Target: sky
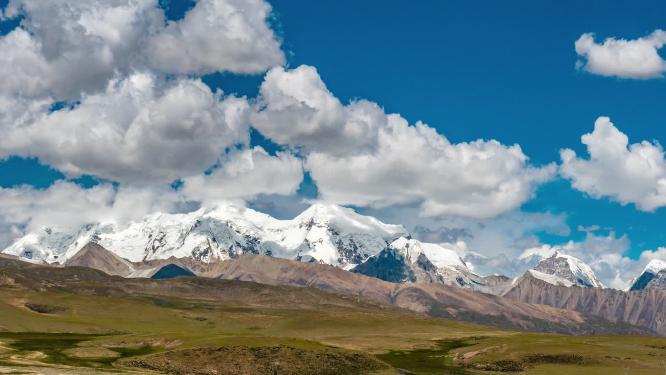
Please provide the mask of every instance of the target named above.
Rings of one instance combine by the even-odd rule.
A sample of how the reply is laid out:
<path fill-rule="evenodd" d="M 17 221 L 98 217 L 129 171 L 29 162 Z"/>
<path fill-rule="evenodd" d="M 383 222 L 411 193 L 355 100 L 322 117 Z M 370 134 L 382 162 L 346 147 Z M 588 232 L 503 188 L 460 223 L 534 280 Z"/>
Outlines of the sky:
<path fill-rule="evenodd" d="M 315 199 L 346 205 L 388 221 L 405 224 L 416 236 L 447 243 L 492 259 L 479 269 L 515 272 L 514 261 L 527 248 L 561 249 L 589 261 L 607 284 L 621 287 L 652 257 L 666 257 L 666 233 L 666 161 L 660 144 L 666 141 L 664 94 L 666 5 L 658 1 L 514 1 L 424 1 L 408 7 L 401 1 L 351 1 L 119 0 L 115 9 L 98 0 L 66 10 L 55 1 L 0 0 L 4 15 L 0 25 L 0 82 L 0 169 L 0 245 L 52 221 L 74 225 L 83 220 L 129 220 L 152 210 L 183 210 L 225 199 L 237 200 L 279 217 L 293 216 Z M 89 214 L 74 219 L 76 209 L 90 206 Z"/>

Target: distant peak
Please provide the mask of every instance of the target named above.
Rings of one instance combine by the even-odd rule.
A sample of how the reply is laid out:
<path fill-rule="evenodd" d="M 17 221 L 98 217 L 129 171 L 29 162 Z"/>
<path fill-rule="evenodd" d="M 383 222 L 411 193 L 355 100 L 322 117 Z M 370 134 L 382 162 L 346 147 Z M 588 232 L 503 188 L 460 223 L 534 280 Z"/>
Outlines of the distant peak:
<path fill-rule="evenodd" d="M 341 206 L 335 204 L 323 202 L 315 202 L 309 207 L 301 213 L 298 217 L 308 218 L 313 217 L 331 217 L 345 215 L 359 215 L 352 209 Z"/>
<path fill-rule="evenodd" d="M 294 220 L 299 223 L 316 224 L 334 227 L 338 230 L 345 233 L 364 232 L 375 232 L 387 240 L 392 240 L 400 236 L 408 235 L 408 233 L 402 225 L 386 224 L 374 217 L 360 214 L 353 209 L 335 204 L 323 202 L 316 202 L 296 217 Z"/>
<path fill-rule="evenodd" d="M 581 260 L 573 256 L 562 253 L 559 251 L 555 251 L 552 256 L 542 260 L 538 263 L 536 267 L 529 271 L 531 275 L 555 285 L 561 285 L 570 286 L 575 285 L 587 287 L 603 287 L 603 285 L 599 280 L 590 266 Z"/>

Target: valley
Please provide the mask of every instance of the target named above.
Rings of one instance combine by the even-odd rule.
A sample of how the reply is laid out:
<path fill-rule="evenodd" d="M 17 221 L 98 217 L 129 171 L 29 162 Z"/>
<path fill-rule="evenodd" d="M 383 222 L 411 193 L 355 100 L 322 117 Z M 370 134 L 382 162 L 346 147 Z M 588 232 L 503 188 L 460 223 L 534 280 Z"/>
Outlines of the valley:
<path fill-rule="evenodd" d="M 280 363 L 281 374 L 313 374 L 314 369 L 299 367 L 300 358 L 317 358 L 335 373 L 384 374 L 491 374 L 497 371 L 510 371 L 531 374 L 556 374 L 566 368 L 567 373 L 595 374 L 622 373 L 622 368 L 631 368 L 632 374 L 661 374 L 661 360 L 666 352 L 666 338 L 640 336 L 573 336 L 500 329 L 428 316 L 361 297 L 326 292 L 315 288 L 271 285 L 252 282 L 185 277 L 157 280 L 114 277 L 92 269 L 77 267 L 60 268 L 34 265 L 2 257 L 0 296 L 0 366 L 3 372 L 18 371 L 25 373 L 141 373 L 152 372 L 187 373 L 182 365 L 193 358 L 202 363 L 228 363 L 230 357 L 237 361 L 228 374 L 272 373 L 271 363 Z M 224 369 L 204 367 L 198 373 L 207 374 Z M 260 368 L 247 370 L 250 363 L 264 364 Z M 226 358 L 223 362 L 205 359 Z"/>

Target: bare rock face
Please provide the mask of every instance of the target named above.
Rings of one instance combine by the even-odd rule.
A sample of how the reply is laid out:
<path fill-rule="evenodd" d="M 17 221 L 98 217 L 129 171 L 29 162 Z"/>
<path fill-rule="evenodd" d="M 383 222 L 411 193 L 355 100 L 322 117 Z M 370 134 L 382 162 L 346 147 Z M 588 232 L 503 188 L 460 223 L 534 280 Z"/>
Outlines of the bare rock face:
<path fill-rule="evenodd" d="M 479 290 L 480 291 L 500 296 L 504 294 L 513 287 L 513 279 L 509 277 L 502 275 L 491 275 L 483 277 L 483 283 L 485 287 Z"/>
<path fill-rule="evenodd" d="M 577 311 L 583 314 L 596 316 L 615 323 L 624 323 L 637 326 L 644 327 L 662 335 L 666 334 L 666 291 L 652 288 L 641 291 L 627 292 L 612 289 L 594 288 L 574 286 L 570 287 L 554 285 L 534 277 L 528 274 L 520 279 L 511 290 L 504 294 L 505 298 L 521 302 L 547 305 L 559 308 Z"/>

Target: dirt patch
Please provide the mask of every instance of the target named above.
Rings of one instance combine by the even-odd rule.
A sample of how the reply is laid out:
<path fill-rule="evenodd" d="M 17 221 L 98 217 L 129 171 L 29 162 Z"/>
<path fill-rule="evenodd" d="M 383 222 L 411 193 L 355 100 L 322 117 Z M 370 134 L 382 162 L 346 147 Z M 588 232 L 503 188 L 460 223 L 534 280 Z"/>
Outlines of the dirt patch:
<path fill-rule="evenodd" d="M 88 359 L 103 358 L 116 358 L 120 357 L 121 353 L 106 348 L 100 347 L 79 347 L 68 349 L 63 351 L 63 353 L 71 357 L 76 358 Z"/>
<path fill-rule="evenodd" d="M 51 305 L 42 304 L 34 303 L 25 303 L 25 307 L 34 312 L 42 314 L 55 314 L 66 311 L 67 309 L 66 307 Z"/>
<path fill-rule="evenodd" d="M 17 285 L 15 279 L 12 278 L 7 275 L 1 274 L 0 275 L 0 287 L 14 287 Z"/>
<path fill-rule="evenodd" d="M 526 367 L 524 363 L 522 362 L 511 360 L 500 360 L 495 362 L 489 363 L 478 363 L 469 365 L 468 367 L 477 370 L 497 372 L 519 372 L 525 370 Z"/>
<path fill-rule="evenodd" d="M 320 374 L 325 375 L 350 374 L 362 374 L 386 368 L 384 364 L 367 355 L 356 353 L 351 353 L 334 350 L 313 350 L 299 349 L 281 345 L 266 347 L 249 347 L 232 345 L 215 348 L 199 348 L 180 350 L 157 354 L 142 358 L 122 361 L 124 366 L 175 374 L 202 375 L 215 374 L 238 375 L 271 375 L 275 374 L 290 375 Z"/>
<path fill-rule="evenodd" d="M 478 350 L 474 351 L 470 351 L 456 354 L 454 358 L 457 360 L 460 360 L 465 362 L 470 360 L 479 355 L 487 353 L 487 352 L 498 351 L 504 347 L 505 345 L 501 346 L 492 346 Z"/>

